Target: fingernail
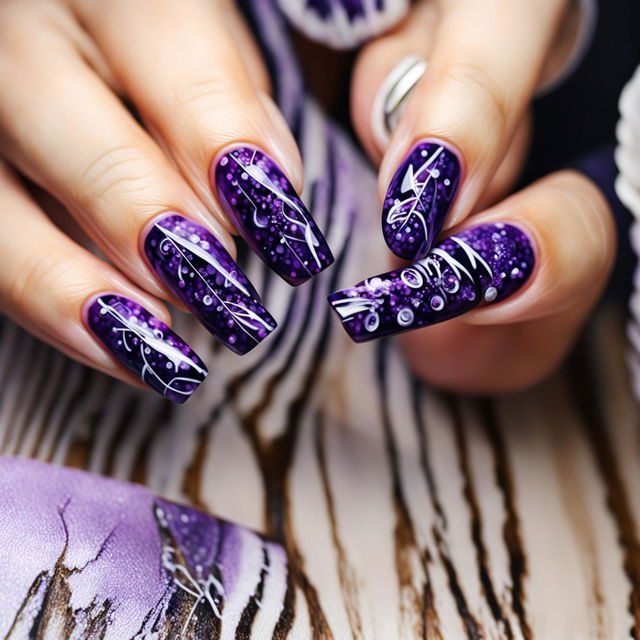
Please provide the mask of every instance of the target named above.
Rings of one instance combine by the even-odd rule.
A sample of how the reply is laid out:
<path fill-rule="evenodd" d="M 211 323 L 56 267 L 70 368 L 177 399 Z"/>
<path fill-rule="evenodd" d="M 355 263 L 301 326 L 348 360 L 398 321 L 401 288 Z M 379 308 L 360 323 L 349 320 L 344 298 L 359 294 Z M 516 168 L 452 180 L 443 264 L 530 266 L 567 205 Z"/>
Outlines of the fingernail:
<path fill-rule="evenodd" d="M 383 235 L 388 246 L 398 256 L 407 260 L 415 260 L 424 257 L 442 229 L 448 213 L 452 205 L 460 182 L 461 166 L 457 152 L 439 141 L 425 140 L 416 143 L 396 172 L 391 181 L 383 204 L 382 221 Z"/>
<path fill-rule="evenodd" d="M 251 350 L 272 332 L 278 324 L 262 305 L 259 296 L 246 276 L 218 240 L 204 227 L 178 214 L 172 213 L 156 220 L 148 230 L 144 242 L 144 252 L 151 266 L 165 284 L 217 339 L 234 352 L 241 355 Z"/>
<path fill-rule="evenodd" d="M 534 269 L 535 256 L 531 241 L 520 228 L 507 224 L 497 223 L 478 226 L 461 232 L 442 241 L 423 259 L 408 267 L 370 278 L 351 288 L 329 295 L 329 302 L 342 321 L 344 328 L 354 341 L 361 342 L 397 334 L 442 322 L 465 313 L 482 303 L 495 303 L 513 294 L 524 285 Z"/>
<path fill-rule="evenodd" d="M 212 169 L 212 177 L 220 202 L 233 223 L 254 252 L 277 274 L 292 285 L 299 285 L 332 264 L 333 257 L 325 239 L 303 203 L 278 165 L 266 154 L 254 147 L 239 146 L 231 149 L 219 158 Z"/>
<path fill-rule="evenodd" d="M 160 394 L 180 404 L 186 401 L 206 378 L 208 369 L 187 343 L 138 303 L 125 297 L 113 294 L 102 294 L 88 306 L 86 317 L 89 328 L 122 365 Z"/>
<path fill-rule="evenodd" d="M 388 146 L 391 136 L 395 130 L 405 109 L 409 96 L 426 70 L 427 64 L 425 60 L 414 54 L 410 54 L 402 58 L 389 72 L 383 81 L 373 101 L 372 114 L 372 131 L 379 147 L 382 151 Z"/>

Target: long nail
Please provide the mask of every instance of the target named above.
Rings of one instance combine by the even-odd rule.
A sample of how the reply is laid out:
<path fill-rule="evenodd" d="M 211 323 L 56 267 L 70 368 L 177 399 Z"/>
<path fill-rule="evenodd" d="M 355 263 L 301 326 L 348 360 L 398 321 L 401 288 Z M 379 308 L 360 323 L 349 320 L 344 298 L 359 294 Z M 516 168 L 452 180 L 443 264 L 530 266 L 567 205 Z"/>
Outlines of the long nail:
<path fill-rule="evenodd" d="M 408 267 L 369 278 L 354 287 L 334 293 L 329 298 L 329 302 L 341 319 L 345 329 L 354 341 L 361 342 L 420 328 L 442 322 L 467 312 L 482 303 L 495 303 L 509 296 L 523 286 L 534 269 L 535 257 L 531 241 L 520 229 L 508 224 L 498 223 L 478 226 L 461 232 L 442 241 L 423 259 Z"/>
<path fill-rule="evenodd" d="M 384 150 L 388 146 L 390 138 L 396 128 L 405 109 L 409 97 L 418 82 L 424 74 L 427 64 L 425 60 L 414 54 L 410 54 L 400 59 L 387 75 L 383 81 L 373 101 L 371 116 L 372 131 L 380 149 Z"/>
<path fill-rule="evenodd" d="M 254 348 L 276 328 L 277 323 L 261 303 L 260 298 L 248 279 L 218 240 L 204 227 L 178 214 L 168 214 L 154 222 L 147 232 L 144 242 L 144 251 L 151 266 L 167 286 L 216 338 L 234 352 L 242 355 Z"/>
<path fill-rule="evenodd" d="M 271 269 L 292 285 L 299 285 L 329 266 L 334 260 L 326 241 L 307 209 L 282 171 L 270 157 L 255 147 L 235 147 L 220 157 L 212 170 L 212 177 L 220 202 L 239 232 L 257 255 L 261 257 Z"/>
<path fill-rule="evenodd" d="M 120 363 L 152 388 L 177 403 L 184 403 L 207 377 L 207 368 L 187 343 L 138 303 L 125 297 L 113 294 L 103 294 L 96 298 L 87 309 L 86 318 L 89 327 L 94 334 L 111 352 Z"/>
<path fill-rule="evenodd" d="M 442 229 L 455 197 L 460 181 L 461 167 L 458 155 L 453 149 L 438 141 L 426 140 L 416 143 L 396 172 L 390 183 L 383 205 L 382 220 L 383 235 L 388 246 L 398 256 L 407 260 L 415 260 L 424 257 Z"/>

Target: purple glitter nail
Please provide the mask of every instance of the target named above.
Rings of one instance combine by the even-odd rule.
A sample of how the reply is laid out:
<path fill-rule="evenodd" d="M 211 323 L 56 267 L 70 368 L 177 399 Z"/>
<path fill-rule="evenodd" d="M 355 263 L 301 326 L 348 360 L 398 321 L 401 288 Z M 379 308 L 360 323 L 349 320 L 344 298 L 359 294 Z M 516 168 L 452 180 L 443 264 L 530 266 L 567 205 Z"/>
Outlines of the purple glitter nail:
<path fill-rule="evenodd" d="M 119 362 L 153 389 L 177 403 L 184 403 L 204 380 L 207 375 L 207 369 L 201 360 L 189 346 L 165 324 L 151 314 L 138 303 L 119 295 L 107 294 L 97 297 L 87 310 L 87 322 L 92 332 L 112 353 Z"/>
<path fill-rule="evenodd" d="M 329 295 L 329 302 L 341 319 L 345 329 L 354 341 L 359 342 L 396 334 L 445 321 L 469 311 L 480 304 L 498 302 L 521 288 L 532 273 L 535 263 L 535 257 L 531 242 L 523 231 L 511 225 L 499 223 L 478 226 L 461 232 L 438 243 L 428 256 L 408 267 L 370 278 L 351 288 Z"/>
<path fill-rule="evenodd" d="M 456 194 L 460 179 L 461 170 L 458 155 L 443 144 L 435 141 L 423 141 L 416 144 L 401 164 L 391 181 L 384 202 L 382 216 L 382 229 L 386 243 L 395 254 L 406 260 L 415 260 L 423 257 L 427 254 L 442 228 Z"/>
<path fill-rule="evenodd" d="M 292 285 L 299 285 L 332 264 L 333 257 L 327 243 L 311 216 L 286 177 L 271 158 L 256 148 L 235 147 L 220 158 L 212 172 L 212 180 L 215 184 L 219 198 L 225 210 L 240 233 L 256 254 L 260 256 L 271 269 Z"/>
<path fill-rule="evenodd" d="M 242 355 L 254 348 L 276 328 L 277 323 L 261 303 L 259 296 L 246 276 L 217 239 L 204 227 L 178 214 L 169 214 L 156 221 L 147 233 L 144 243 L 144 251 L 151 266 L 167 286 L 216 338 L 234 352 Z"/>

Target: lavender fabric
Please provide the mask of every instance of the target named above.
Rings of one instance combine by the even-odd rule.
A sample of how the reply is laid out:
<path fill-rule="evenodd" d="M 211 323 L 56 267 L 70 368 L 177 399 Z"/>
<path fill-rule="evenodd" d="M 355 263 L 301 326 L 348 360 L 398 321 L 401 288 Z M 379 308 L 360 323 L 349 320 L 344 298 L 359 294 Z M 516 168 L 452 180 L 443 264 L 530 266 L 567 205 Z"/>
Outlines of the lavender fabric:
<path fill-rule="evenodd" d="M 282 610 L 287 578 L 287 564 L 283 549 L 250 531 L 188 507 L 157 498 L 141 487 L 28 460 L 0 458 L 0 570 L 4 587 L 0 601 L 0 637 L 15 640 L 30 638 L 57 638 L 121 640 L 132 638 L 183 638 L 209 640 L 224 633 L 233 637 L 252 625 L 261 625 L 265 637 L 270 637 L 278 617 L 263 615 L 260 606 L 271 612 Z"/>

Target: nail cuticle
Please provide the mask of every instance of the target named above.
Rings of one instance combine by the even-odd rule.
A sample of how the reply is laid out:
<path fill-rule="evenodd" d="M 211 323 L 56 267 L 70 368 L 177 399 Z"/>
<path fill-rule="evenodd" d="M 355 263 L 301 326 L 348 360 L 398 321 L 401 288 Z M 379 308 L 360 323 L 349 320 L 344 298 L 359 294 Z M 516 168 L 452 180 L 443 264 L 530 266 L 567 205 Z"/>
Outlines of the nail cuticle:
<path fill-rule="evenodd" d="M 333 262 L 333 257 L 324 237 L 307 209 L 285 175 L 275 161 L 257 147 L 245 145 L 234 145 L 227 148 L 213 160 L 211 172 L 211 182 L 219 201 L 239 232 L 252 249 L 275 273 L 294 286 L 298 285 L 321 272 Z"/>
<path fill-rule="evenodd" d="M 140 304 L 124 296 L 111 293 L 102 293 L 91 297 L 87 302 L 83 311 L 83 321 L 90 331 L 120 364 L 160 394 L 180 404 L 186 401 L 207 377 L 207 369 L 203 362 L 185 341 Z"/>
<path fill-rule="evenodd" d="M 198 319 L 208 331 L 227 347 L 239 355 L 246 354 L 274 331 L 278 324 L 263 306 L 259 295 L 249 280 L 216 237 L 203 226 L 176 213 L 171 213 L 156 219 L 147 229 L 144 239 L 144 254 L 151 268 L 161 281 Z"/>
<path fill-rule="evenodd" d="M 391 180 L 383 203 L 382 220 L 383 235 L 387 244 L 393 253 L 406 260 L 415 260 L 424 257 L 443 228 L 449 213 L 454 205 L 463 175 L 463 165 L 460 153 L 447 142 L 434 138 L 425 138 L 415 143 L 400 164 Z"/>
<path fill-rule="evenodd" d="M 328 297 L 331 306 L 341 319 L 345 329 L 354 341 L 361 342 L 436 324 L 468 312 L 482 304 L 497 303 L 515 293 L 529 281 L 536 264 L 534 246 L 528 235 L 517 226 L 503 223 L 481 225 L 462 231 L 439 242 L 426 257 L 409 266 L 370 278 L 349 289 L 337 292 Z"/>

